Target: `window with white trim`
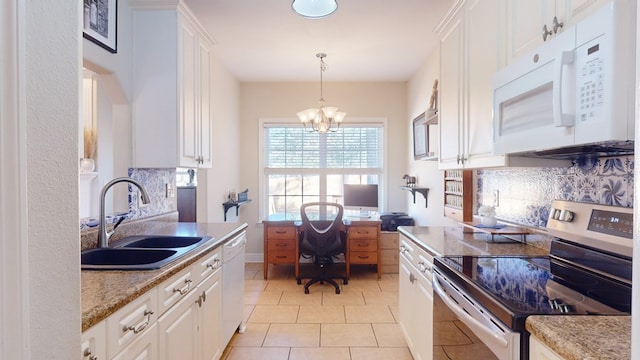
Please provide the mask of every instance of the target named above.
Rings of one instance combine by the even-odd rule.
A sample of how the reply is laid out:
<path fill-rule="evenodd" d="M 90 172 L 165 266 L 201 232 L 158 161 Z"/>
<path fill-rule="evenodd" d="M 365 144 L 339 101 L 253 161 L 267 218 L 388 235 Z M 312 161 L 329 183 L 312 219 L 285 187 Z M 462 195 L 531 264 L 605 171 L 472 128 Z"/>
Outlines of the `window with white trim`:
<path fill-rule="evenodd" d="M 320 133 L 307 131 L 298 123 L 284 124 L 264 123 L 263 138 L 264 153 L 262 157 L 264 166 L 263 199 L 267 205 L 264 210 L 266 216 L 277 214 L 298 213 L 301 205 L 308 202 L 325 201 L 343 203 L 343 184 L 375 184 L 382 185 L 383 175 L 383 123 L 362 123 L 344 124 L 334 132 Z"/>

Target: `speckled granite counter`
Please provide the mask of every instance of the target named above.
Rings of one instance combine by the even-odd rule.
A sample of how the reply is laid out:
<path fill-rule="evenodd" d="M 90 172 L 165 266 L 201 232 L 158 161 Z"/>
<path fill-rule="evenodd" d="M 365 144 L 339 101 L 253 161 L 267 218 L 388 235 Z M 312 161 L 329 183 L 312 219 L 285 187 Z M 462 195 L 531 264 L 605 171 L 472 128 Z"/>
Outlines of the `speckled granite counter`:
<path fill-rule="evenodd" d="M 526 330 L 566 360 L 610 360 L 631 359 L 631 316 L 529 316 L 526 321 Z"/>
<path fill-rule="evenodd" d="M 236 233 L 246 228 L 248 224 L 216 223 L 175 223 L 143 233 L 147 235 L 209 236 L 214 237 L 183 257 L 157 270 L 139 271 L 95 271 L 85 270 L 81 271 L 82 295 L 82 330 L 85 331 L 117 310 L 179 271 L 193 263 L 199 258 L 214 250 Z"/>
<path fill-rule="evenodd" d="M 414 241 L 429 253 L 434 256 L 453 255 L 548 255 L 548 249 L 538 247 L 518 242 L 511 241 L 507 242 L 491 242 L 487 241 L 487 235 L 480 233 L 463 233 L 461 227 L 428 227 L 402 226 L 398 228 L 400 233 L 405 235 Z"/>

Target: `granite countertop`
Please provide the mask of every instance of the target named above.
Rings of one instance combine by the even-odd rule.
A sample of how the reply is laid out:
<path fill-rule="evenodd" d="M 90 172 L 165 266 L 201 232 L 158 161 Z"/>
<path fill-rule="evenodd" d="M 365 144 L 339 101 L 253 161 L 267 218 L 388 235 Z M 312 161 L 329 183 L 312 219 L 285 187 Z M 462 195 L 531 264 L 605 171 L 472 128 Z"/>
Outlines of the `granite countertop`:
<path fill-rule="evenodd" d="M 526 330 L 559 355 L 567 360 L 582 360 L 631 359 L 631 316 L 563 316 L 528 316 L 526 322 Z"/>
<path fill-rule="evenodd" d="M 247 224 L 219 223 L 174 223 L 148 231 L 142 235 L 212 236 L 212 239 L 204 243 L 184 256 L 158 270 L 132 271 L 103 271 L 81 270 L 82 300 L 82 331 L 85 331 L 122 307 L 197 260 L 214 250 L 236 233 L 247 228 Z"/>
<path fill-rule="evenodd" d="M 463 233 L 462 227 L 436 227 L 400 226 L 398 231 L 411 239 L 433 256 L 456 255 L 529 255 L 533 256 L 548 255 L 549 251 L 546 249 L 515 241 L 488 241 L 489 237 L 483 233 Z"/>

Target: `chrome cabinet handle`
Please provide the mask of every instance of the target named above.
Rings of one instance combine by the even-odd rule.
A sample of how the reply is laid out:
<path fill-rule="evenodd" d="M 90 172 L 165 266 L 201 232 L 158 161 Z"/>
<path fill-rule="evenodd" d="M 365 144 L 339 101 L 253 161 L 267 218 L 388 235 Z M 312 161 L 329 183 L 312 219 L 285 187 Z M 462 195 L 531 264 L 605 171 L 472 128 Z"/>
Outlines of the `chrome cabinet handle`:
<path fill-rule="evenodd" d="M 202 303 L 206 302 L 206 293 L 204 290 L 202 293 L 195 302 L 197 303 L 199 307 L 202 307 Z"/>
<path fill-rule="evenodd" d="M 185 294 L 189 291 L 191 287 L 192 281 L 191 279 L 186 279 L 185 282 L 186 285 L 182 288 L 174 288 L 173 291 L 174 293 L 178 292 L 180 295 L 184 295 Z"/>
<path fill-rule="evenodd" d="M 432 267 L 427 265 L 425 262 L 422 261 L 418 262 L 418 264 L 419 267 L 421 272 L 425 273 L 432 272 Z"/>
<path fill-rule="evenodd" d="M 414 283 L 416 279 L 414 275 L 412 274 L 414 273 L 410 273 L 409 279 L 410 283 L 414 284 L 412 283 Z"/>
<path fill-rule="evenodd" d="M 147 310 L 144 312 L 144 316 L 146 316 L 146 320 L 143 322 L 137 325 L 128 325 L 130 326 L 125 325 L 123 328 L 123 332 L 131 331 L 135 334 L 137 334 L 143 331 L 149 324 L 151 320 L 151 315 L 155 314 L 151 310 Z"/>
<path fill-rule="evenodd" d="M 544 26 L 543 24 L 542 33 L 543 41 L 546 41 L 549 36 L 553 35 L 553 31 L 549 30 L 546 24 Z"/>
<path fill-rule="evenodd" d="M 401 245 L 399 251 L 402 254 L 406 253 L 408 251 L 405 245 Z"/>
<path fill-rule="evenodd" d="M 563 27 L 564 23 L 560 22 L 558 22 L 558 20 L 557 16 L 554 16 L 553 21 L 553 33 L 556 34 L 558 33 L 559 29 Z"/>
<path fill-rule="evenodd" d="M 90 348 L 86 348 L 83 353 L 83 357 L 88 357 L 88 360 L 98 360 L 98 357 L 92 354 L 91 350 Z"/>
<path fill-rule="evenodd" d="M 210 263 L 206 265 L 206 267 L 212 270 L 215 270 L 219 268 L 220 266 L 220 260 L 221 259 L 218 258 L 214 259 L 213 264 Z"/>

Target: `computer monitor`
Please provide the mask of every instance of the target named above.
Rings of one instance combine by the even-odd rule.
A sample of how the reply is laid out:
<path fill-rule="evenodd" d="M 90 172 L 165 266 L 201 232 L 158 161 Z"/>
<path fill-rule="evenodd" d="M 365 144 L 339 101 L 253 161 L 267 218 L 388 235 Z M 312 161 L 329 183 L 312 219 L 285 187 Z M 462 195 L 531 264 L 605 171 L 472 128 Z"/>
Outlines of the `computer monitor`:
<path fill-rule="evenodd" d="M 344 184 L 343 189 L 344 198 L 343 205 L 346 210 L 359 210 L 361 215 L 365 217 L 369 217 L 369 211 L 378 211 L 378 184 Z"/>

